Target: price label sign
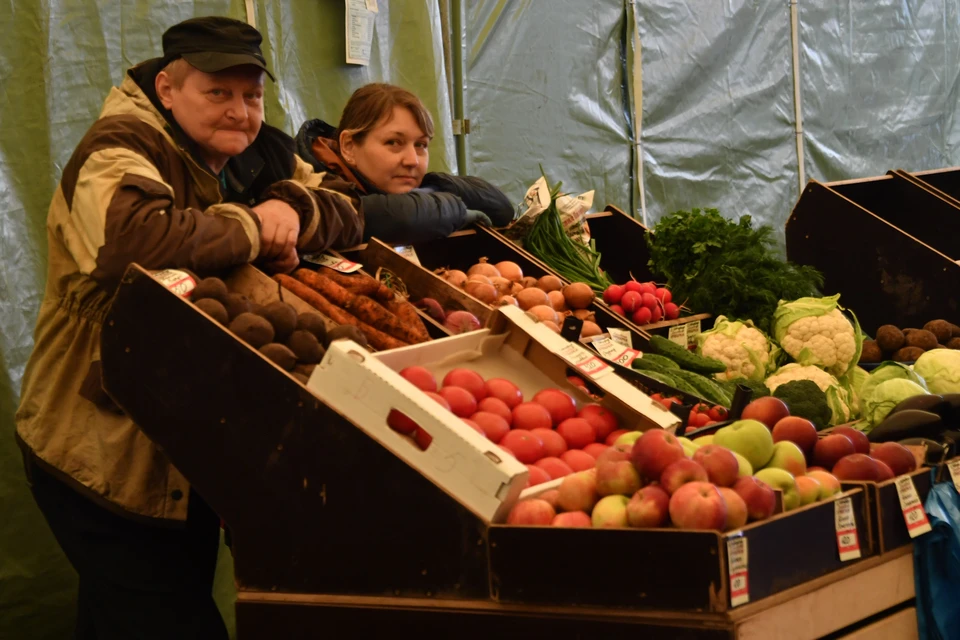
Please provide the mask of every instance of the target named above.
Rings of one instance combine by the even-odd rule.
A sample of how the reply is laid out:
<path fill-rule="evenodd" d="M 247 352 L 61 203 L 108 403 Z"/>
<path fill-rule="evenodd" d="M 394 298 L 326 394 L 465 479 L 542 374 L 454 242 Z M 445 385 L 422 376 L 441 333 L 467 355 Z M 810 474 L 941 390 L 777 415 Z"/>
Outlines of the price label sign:
<path fill-rule="evenodd" d="M 573 367 L 582 373 L 593 379 L 598 378 L 613 370 L 606 363 L 586 349 L 572 342 L 567 344 L 557 352 L 558 354 Z"/>
<path fill-rule="evenodd" d="M 316 253 L 302 256 L 303 260 L 319 266 L 327 267 L 342 273 L 354 273 L 362 268 L 362 264 L 357 263 L 325 253 Z"/>
<path fill-rule="evenodd" d="M 675 325 L 669 328 L 668 337 L 669 340 L 678 344 L 685 348 L 688 346 L 687 333 L 687 324 Z"/>
<path fill-rule="evenodd" d="M 633 360 L 638 357 L 639 352 L 631 348 L 624 348 L 620 343 L 616 342 L 609 338 L 603 338 L 592 343 L 600 354 L 606 359 L 622 366 L 629 367 Z"/>
<path fill-rule="evenodd" d="M 960 493 L 960 458 L 955 458 L 947 462 L 947 467 L 956 490 Z"/>
<path fill-rule="evenodd" d="M 697 337 L 701 332 L 701 320 L 697 320 L 692 322 L 686 323 L 687 346 L 695 345 L 697 341 Z"/>
<path fill-rule="evenodd" d="M 401 245 L 393 248 L 398 253 L 419 266 L 422 266 L 419 260 L 416 252 L 413 246 L 409 245 Z"/>
<path fill-rule="evenodd" d="M 844 562 L 862 557 L 861 556 L 857 530 L 851 498 L 847 497 L 835 501 L 835 521 L 838 547 L 840 560 Z"/>
<path fill-rule="evenodd" d="M 911 476 L 906 475 L 896 479 L 896 484 L 900 503 L 909 535 L 914 538 L 932 530 L 926 513 L 920 500 Z"/>
<path fill-rule="evenodd" d="M 197 285 L 193 278 L 185 271 L 174 269 L 167 269 L 158 271 L 152 273 L 153 277 L 157 280 L 172 292 L 182 297 L 189 297 Z"/>
<path fill-rule="evenodd" d="M 632 349 L 632 333 L 628 330 L 617 328 L 607 328 L 608 333 L 613 342 L 620 344 L 627 348 Z"/>
<path fill-rule="evenodd" d="M 727 549 L 731 607 L 736 607 L 749 602 L 748 560 L 747 539 L 741 535 L 727 539 Z"/>

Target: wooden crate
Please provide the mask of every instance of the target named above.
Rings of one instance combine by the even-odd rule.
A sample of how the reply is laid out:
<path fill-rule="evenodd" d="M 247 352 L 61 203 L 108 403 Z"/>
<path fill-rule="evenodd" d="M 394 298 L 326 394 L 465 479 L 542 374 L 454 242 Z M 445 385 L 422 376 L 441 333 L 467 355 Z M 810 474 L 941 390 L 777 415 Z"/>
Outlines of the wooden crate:
<path fill-rule="evenodd" d="M 846 481 L 842 483 L 843 489 L 862 488 L 866 494 L 870 523 L 869 527 L 873 534 L 873 542 L 877 553 L 883 554 L 911 544 L 912 539 L 909 535 L 899 500 L 896 484 L 897 478 L 879 483 Z M 912 479 L 921 503 L 925 503 L 932 486 L 931 470 L 925 466 L 909 474 Z"/>
<path fill-rule="evenodd" d="M 623 283 L 631 279 L 642 282 L 651 281 L 663 281 L 662 277 L 655 275 L 649 267 L 649 253 L 645 238 L 647 228 L 639 221 L 613 205 L 608 205 L 603 211 L 586 215 L 587 223 L 597 251 L 601 254 L 602 268 L 615 283 Z"/>

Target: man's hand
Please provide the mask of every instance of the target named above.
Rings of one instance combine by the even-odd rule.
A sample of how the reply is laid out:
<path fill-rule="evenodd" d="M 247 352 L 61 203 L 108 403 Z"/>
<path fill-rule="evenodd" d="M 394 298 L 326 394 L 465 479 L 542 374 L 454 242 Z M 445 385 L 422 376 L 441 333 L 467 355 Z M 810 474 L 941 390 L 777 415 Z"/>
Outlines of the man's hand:
<path fill-rule="evenodd" d="M 269 259 L 278 259 L 285 255 L 288 261 L 290 251 L 295 259 L 296 242 L 300 231 L 299 215 L 289 205 L 279 200 L 273 199 L 264 202 L 252 208 L 259 218 L 261 225 L 261 244 L 259 257 Z"/>
<path fill-rule="evenodd" d="M 299 259 L 295 245 L 283 253 L 276 259 L 261 265 L 266 272 L 273 273 L 289 273 L 295 269 L 299 264 Z"/>

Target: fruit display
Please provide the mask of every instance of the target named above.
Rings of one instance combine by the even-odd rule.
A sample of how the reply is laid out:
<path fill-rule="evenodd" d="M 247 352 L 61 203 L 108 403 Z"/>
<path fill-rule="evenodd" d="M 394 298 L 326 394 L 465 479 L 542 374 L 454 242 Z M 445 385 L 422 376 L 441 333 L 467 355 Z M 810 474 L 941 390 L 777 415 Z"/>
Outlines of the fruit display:
<path fill-rule="evenodd" d="M 507 524 L 607 528 L 653 528 L 669 526 L 682 529 L 730 531 L 774 515 L 776 500 L 774 489 L 780 490 L 784 512 L 827 499 L 841 491 L 839 476 L 829 471 L 846 455 L 856 453 L 849 435 L 836 435 L 819 440 L 816 427 L 809 421 L 790 415 L 785 404 L 769 396 L 749 403 L 743 412 L 749 417 L 719 428 L 713 435 L 691 441 L 660 430 L 621 435 L 612 446 L 597 457 L 593 467 L 565 474 L 557 490 L 519 501 L 509 513 Z M 907 467 L 900 452 L 892 448 L 873 456 L 896 461 L 897 470 Z M 839 466 L 844 475 L 849 464 L 859 468 L 855 459 Z M 808 468 L 808 461 L 817 462 L 821 468 Z M 841 441 L 823 443 L 834 436 Z"/>
<path fill-rule="evenodd" d="M 328 329 L 325 319 L 318 313 L 299 313 L 291 306 L 280 300 L 264 305 L 256 304 L 240 292 L 231 292 L 224 281 L 214 276 L 199 281 L 189 298 L 194 305 L 215 321 L 225 327 L 239 339 L 262 354 L 305 384 L 317 363 L 321 361 L 331 341 L 342 338 L 348 338 L 365 345 L 365 337 L 352 326 L 344 326 Z"/>
<path fill-rule="evenodd" d="M 539 278 L 525 277 L 520 266 L 514 262 L 506 261 L 491 265 L 484 257 L 479 262 L 470 267 L 467 272 L 440 268 L 436 273 L 445 280 L 486 304 L 494 306 L 514 305 L 533 315 L 543 324 L 559 334 L 565 317 L 572 315 L 582 320 L 581 339 L 599 335 L 603 332 L 595 321 L 594 313 L 588 309 L 596 299 L 593 290 L 585 284 L 578 282 L 565 285 L 556 275 L 545 275 Z M 441 309 L 430 313 L 444 314 L 445 323 L 450 324 L 450 313 L 446 313 Z M 457 324 L 466 320 L 454 320 L 453 325 Z"/>
<path fill-rule="evenodd" d="M 944 319 L 937 319 L 926 323 L 922 329 L 910 328 L 901 329 L 893 325 L 884 325 L 878 328 L 875 339 L 864 340 L 863 347 L 859 360 L 860 363 L 877 363 L 887 360 L 901 362 L 913 362 L 926 352 L 937 348 L 960 349 L 960 327 Z"/>
<path fill-rule="evenodd" d="M 659 322 L 663 320 L 673 320 L 679 318 L 681 314 L 681 307 L 672 300 L 672 295 L 669 289 L 652 282 L 641 283 L 634 280 L 630 280 L 623 284 L 612 284 L 603 291 L 602 298 L 610 307 L 616 313 L 627 318 L 637 325 L 643 326 Z"/>
<path fill-rule="evenodd" d="M 579 407 L 574 397 L 559 389 L 546 387 L 527 399 L 516 384 L 504 378 L 484 378 L 472 369 L 460 367 L 450 370 L 439 382 L 430 370 L 421 365 L 402 368 L 400 375 L 499 447 L 504 452 L 527 466 L 530 473 L 530 486 L 550 481 L 580 470 L 593 467 L 596 459 L 613 445 L 614 441 L 624 433 L 618 417 L 598 404 L 585 404 Z M 388 416 L 388 425 L 396 431 L 409 436 L 424 449 L 429 443 L 429 437 L 411 419 L 394 409 Z"/>
<path fill-rule="evenodd" d="M 337 324 L 354 327 L 364 336 L 371 347 L 378 350 L 392 349 L 428 341 L 430 336 L 415 307 L 381 282 L 364 274 L 343 274 L 329 268 L 321 267 L 316 271 L 300 268 L 290 276 L 279 274 L 273 277 L 278 283 L 292 292 Z"/>

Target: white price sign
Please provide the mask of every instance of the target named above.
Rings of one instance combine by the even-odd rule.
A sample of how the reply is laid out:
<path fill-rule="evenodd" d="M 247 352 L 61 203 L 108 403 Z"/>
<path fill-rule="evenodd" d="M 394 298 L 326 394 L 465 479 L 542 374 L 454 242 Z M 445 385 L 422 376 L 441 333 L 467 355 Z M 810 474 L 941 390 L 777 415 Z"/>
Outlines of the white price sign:
<path fill-rule="evenodd" d="M 727 549 L 731 607 L 736 607 L 749 602 L 748 561 L 747 539 L 741 535 L 727 539 Z"/>
<path fill-rule="evenodd" d="M 172 292 L 182 297 L 189 297 L 197 285 L 193 277 L 184 271 L 173 269 L 167 269 L 158 271 L 152 273 L 153 277 Z"/>
<path fill-rule="evenodd" d="M 685 348 L 688 346 L 687 333 L 687 324 L 675 325 L 669 328 L 668 336 L 669 340 L 678 344 Z"/>
<path fill-rule="evenodd" d="M 572 342 L 566 345 L 556 352 L 561 357 L 577 370 L 591 378 L 596 379 L 613 370 L 606 363 L 586 349 Z"/>
<path fill-rule="evenodd" d="M 844 562 L 855 559 L 860 558 L 861 554 L 855 518 L 851 498 L 847 497 L 835 501 L 835 521 L 838 547 L 840 560 Z"/>
<path fill-rule="evenodd" d="M 325 253 L 303 255 L 304 260 L 317 265 L 327 267 L 342 273 L 352 273 L 362 269 L 362 264 L 357 263 Z"/>
<path fill-rule="evenodd" d="M 593 341 L 593 344 L 597 350 L 605 359 L 625 367 L 629 367 L 633 361 L 638 357 L 639 352 L 630 348 L 625 348 L 620 344 L 608 338 Z"/>
<path fill-rule="evenodd" d="M 917 537 L 932 530 L 926 513 L 920 500 L 911 476 L 906 475 L 898 478 L 896 484 L 900 503 L 908 532 L 911 538 Z"/>
<path fill-rule="evenodd" d="M 701 320 L 697 320 L 692 322 L 686 323 L 687 346 L 695 345 L 697 341 L 697 337 L 701 332 Z"/>
<path fill-rule="evenodd" d="M 947 467 L 956 490 L 960 493 L 960 458 L 955 458 L 947 462 Z"/>
<path fill-rule="evenodd" d="M 632 333 L 628 330 L 617 328 L 607 328 L 608 333 L 613 342 L 618 343 L 627 348 L 632 349 Z"/>

